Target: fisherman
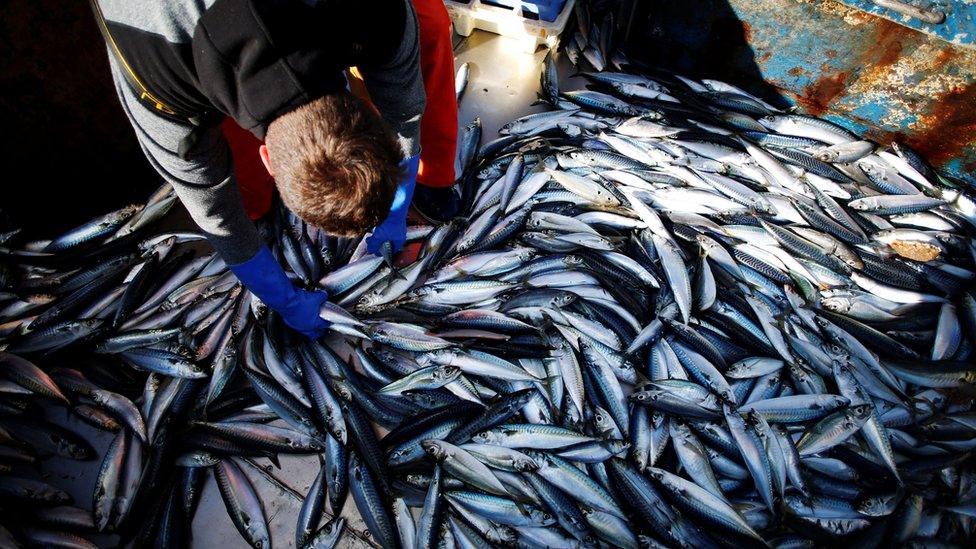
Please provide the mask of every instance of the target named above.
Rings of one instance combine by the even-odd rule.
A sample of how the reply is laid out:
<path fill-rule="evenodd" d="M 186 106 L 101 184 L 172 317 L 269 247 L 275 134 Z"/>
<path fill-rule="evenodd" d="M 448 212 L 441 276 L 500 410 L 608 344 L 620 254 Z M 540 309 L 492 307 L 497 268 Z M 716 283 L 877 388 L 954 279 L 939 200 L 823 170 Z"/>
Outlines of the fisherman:
<path fill-rule="evenodd" d="M 252 0 L 90 0 L 108 46 L 111 69 L 121 103 L 151 164 L 171 185 L 195 222 L 246 288 L 281 315 L 287 325 L 313 339 L 323 334 L 329 325 L 317 314 L 328 293 L 295 288 L 260 237 L 252 222 L 269 212 L 275 187 L 285 205 L 301 219 L 333 235 L 356 237 L 368 232 L 367 249 L 375 254 L 388 242 L 396 252 L 404 245 L 407 211 L 412 201 L 419 215 L 436 222 L 455 216 L 460 200 L 453 186 L 457 122 L 450 20 L 441 0 L 378 0 L 371 2 L 315 0 L 256 1 Z M 348 73 L 360 76 L 368 101 L 349 93 Z"/>

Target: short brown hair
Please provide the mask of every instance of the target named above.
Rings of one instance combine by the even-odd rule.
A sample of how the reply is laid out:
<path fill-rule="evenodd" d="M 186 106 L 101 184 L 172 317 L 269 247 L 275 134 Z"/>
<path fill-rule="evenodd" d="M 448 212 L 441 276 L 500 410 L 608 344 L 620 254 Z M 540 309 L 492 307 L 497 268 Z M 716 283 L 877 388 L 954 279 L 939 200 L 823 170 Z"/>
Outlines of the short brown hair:
<path fill-rule="evenodd" d="M 266 143 L 278 190 L 285 205 L 299 217 L 329 233 L 341 236 L 358 236 L 382 222 L 388 214 L 400 174 L 401 150 L 392 131 L 373 109 L 361 100 L 345 91 L 320 98 L 276 118 L 268 127 Z"/>

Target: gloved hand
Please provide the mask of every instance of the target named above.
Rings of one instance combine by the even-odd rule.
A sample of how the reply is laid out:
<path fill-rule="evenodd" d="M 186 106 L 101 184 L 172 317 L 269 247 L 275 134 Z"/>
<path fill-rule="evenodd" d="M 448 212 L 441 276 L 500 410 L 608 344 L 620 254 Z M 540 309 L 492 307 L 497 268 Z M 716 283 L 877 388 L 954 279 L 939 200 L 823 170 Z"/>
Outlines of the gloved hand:
<path fill-rule="evenodd" d="M 319 308 L 328 298 L 326 291 L 307 291 L 294 286 L 266 246 L 262 246 L 254 257 L 244 263 L 228 266 L 240 281 L 255 295 L 269 307 L 279 313 L 286 324 L 293 329 L 312 339 L 316 339 L 325 333 L 329 323 L 319 317 Z"/>
<path fill-rule="evenodd" d="M 378 254 L 382 245 L 387 242 L 391 243 L 394 252 L 400 251 L 405 243 L 406 231 L 406 218 L 415 188 L 420 158 L 419 154 L 402 160 L 399 166 L 404 171 L 395 193 L 390 212 L 384 222 L 377 226 L 367 240 L 367 250 L 372 254 Z"/>

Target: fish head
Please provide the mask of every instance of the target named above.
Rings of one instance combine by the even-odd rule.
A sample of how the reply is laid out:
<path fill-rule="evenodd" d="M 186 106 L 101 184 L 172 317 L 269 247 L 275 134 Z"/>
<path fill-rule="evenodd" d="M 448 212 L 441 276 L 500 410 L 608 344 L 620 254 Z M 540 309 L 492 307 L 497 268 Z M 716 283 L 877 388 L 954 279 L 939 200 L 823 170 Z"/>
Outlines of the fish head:
<path fill-rule="evenodd" d="M 331 384 L 337 395 L 343 400 L 350 402 L 355 398 L 347 380 L 339 378 L 331 378 Z"/>
<path fill-rule="evenodd" d="M 599 540 L 592 534 L 586 534 L 580 541 L 580 546 L 587 549 L 600 547 Z M 584 523 L 576 525 L 578 530 L 584 530 L 584 531 L 588 528 L 588 524 Z"/>
<path fill-rule="evenodd" d="M 726 377 L 737 379 L 743 372 L 747 371 L 747 366 L 742 363 L 735 363 L 729 367 L 726 371 Z"/>
<path fill-rule="evenodd" d="M 669 423 L 669 427 L 672 437 L 679 436 L 686 436 L 690 435 L 689 427 L 685 419 L 677 416 L 674 416 Z"/>
<path fill-rule="evenodd" d="M 760 196 L 753 199 L 751 204 L 754 209 L 759 212 L 769 215 L 775 215 L 777 212 L 775 206 L 764 197 Z"/>
<path fill-rule="evenodd" d="M 583 266 L 584 262 L 581 256 L 570 254 L 563 257 L 563 264 L 566 268 L 571 270 L 576 269 Z"/>
<path fill-rule="evenodd" d="M 839 152 L 835 151 L 827 150 L 823 150 L 813 155 L 814 158 L 820 161 L 825 162 L 832 162 L 839 157 Z"/>
<path fill-rule="evenodd" d="M 376 291 L 371 291 L 363 295 L 357 300 L 356 304 L 356 308 L 362 310 L 368 309 L 376 305 L 379 300 L 380 294 Z"/>
<path fill-rule="evenodd" d="M 536 256 L 538 252 L 536 249 L 527 247 L 522 247 L 517 249 L 516 254 L 516 258 L 521 262 L 526 262 L 530 260 Z"/>
<path fill-rule="evenodd" d="M 342 417 L 329 416 L 327 419 L 327 430 L 341 442 L 345 443 L 347 439 L 346 423 Z"/>
<path fill-rule="evenodd" d="M 432 379 L 437 382 L 442 382 L 446 383 L 460 376 L 461 370 L 458 366 L 448 365 L 442 365 L 435 369 L 432 374 Z"/>
<path fill-rule="evenodd" d="M 603 409 L 599 407 L 594 407 L 593 414 L 593 419 L 595 427 L 600 433 L 613 433 L 616 427 L 610 415 Z"/>
<path fill-rule="evenodd" d="M 802 367 L 797 364 L 791 364 L 787 367 L 789 367 L 791 378 L 801 381 L 809 377 L 808 373 Z"/>
<path fill-rule="evenodd" d="M 577 295 L 571 292 L 563 290 L 554 290 L 550 304 L 552 307 L 561 308 L 569 305 L 576 301 Z"/>
<path fill-rule="evenodd" d="M 536 393 L 536 389 L 532 388 L 526 388 L 528 389 L 523 389 L 509 395 L 509 401 L 506 407 L 507 410 L 512 411 L 518 410 L 525 406 L 534 396 Z"/>
<path fill-rule="evenodd" d="M 609 441 L 605 441 L 603 445 L 611 454 L 616 455 L 621 454 L 630 448 L 631 444 L 623 440 L 611 440 Z"/>
<path fill-rule="evenodd" d="M 530 214 L 526 220 L 525 226 L 532 229 L 537 229 L 543 226 L 543 220 L 541 216 L 533 214 Z"/>
<path fill-rule="evenodd" d="M 850 417 L 854 418 L 854 419 L 859 421 L 867 418 L 870 414 L 873 406 L 870 404 L 859 404 L 861 405 L 852 406 L 849 411 Z"/>
<path fill-rule="evenodd" d="M 177 458 L 177 465 L 185 467 L 209 467 L 215 465 L 219 462 L 219 458 L 212 454 L 202 451 L 193 451 L 182 455 Z"/>
<path fill-rule="evenodd" d="M 816 325 L 823 330 L 827 330 L 829 333 L 829 330 L 832 326 L 829 321 L 820 316 L 814 316 L 813 319 Z"/>
<path fill-rule="evenodd" d="M 477 174 L 477 178 L 483 181 L 490 179 L 496 179 L 502 175 L 500 168 L 494 165 L 490 165 L 480 170 Z"/>
<path fill-rule="evenodd" d="M 845 314 L 850 310 L 853 304 L 852 300 L 850 298 L 834 296 L 821 299 L 821 305 L 830 311 Z"/>
<path fill-rule="evenodd" d="M 527 456 L 524 457 L 518 456 L 513 459 L 513 467 L 519 472 L 529 472 L 538 470 L 540 466 L 535 460 Z"/>
<path fill-rule="evenodd" d="M 427 439 L 422 441 L 421 442 L 421 447 L 427 455 L 437 461 L 441 461 L 447 458 L 450 453 L 448 446 L 442 441 L 431 439 Z"/>
<path fill-rule="evenodd" d="M 502 525 L 495 525 L 494 528 L 485 532 L 485 536 L 491 543 L 507 546 L 514 545 L 515 542 L 518 536 L 515 530 L 509 527 Z"/>
<path fill-rule="evenodd" d="M 647 467 L 646 470 L 647 474 L 652 478 L 658 481 L 663 481 L 665 477 L 664 471 L 658 468 L 654 467 Z"/>
<path fill-rule="evenodd" d="M 544 248 L 545 243 L 553 236 L 547 232 L 525 232 L 520 237 L 521 241 L 530 246 Z"/>
<path fill-rule="evenodd" d="M 527 507 L 522 509 L 522 513 L 530 518 L 533 523 L 545 526 L 551 525 L 555 523 L 555 518 L 547 511 L 537 508 L 529 508 Z"/>
<path fill-rule="evenodd" d="M 647 389 L 638 391 L 631 394 L 630 399 L 640 403 L 647 403 L 655 401 L 657 398 L 657 392 L 651 389 Z"/>
<path fill-rule="evenodd" d="M 874 163 L 875 162 L 864 160 L 866 161 L 857 162 L 857 166 L 867 175 L 871 178 L 875 178 L 880 177 L 883 173 L 882 167 Z"/>
<path fill-rule="evenodd" d="M 76 322 L 68 326 L 73 327 L 76 332 L 81 332 L 89 330 L 96 330 L 103 326 L 106 321 L 102 319 L 83 319 Z"/>
<path fill-rule="evenodd" d="M 841 345 L 835 342 L 825 342 L 821 348 L 832 360 L 846 363 L 850 357 L 849 351 Z"/>
<path fill-rule="evenodd" d="M 425 475 L 419 474 L 407 474 L 404 478 L 405 482 L 410 485 L 420 488 L 424 488 L 429 487 L 430 477 Z"/>
<path fill-rule="evenodd" d="M 637 535 L 637 547 L 640 549 L 655 549 L 664 546 L 654 538 L 644 535 Z"/>
<path fill-rule="evenodd" d="M 874 496 L 865 498 L 856 503 L 856 508 L 857 512 L 867 516 L 875 517 L 884 515 L 891 511 L 891 510 L 887 504 L 888 496 Z"/>
<path fill-rule="evenodd" d="M 472 437 L 472 441 L 482 444 L 492 444 L 497 445 L 500 443 L 501 437 L 500 433 L 496 432 L 497 431 L 487 430 L 476 434 Z"/>
<path fill-rule="evenodd" d="M 592 153 L 588 150 L 584 149 L 575 149 L 565 154 L 570 158 L 575 161 L 585 165 L 591 161 L 593 157 Z M 558 153 L 557 158 L 560 154 L 564 153 Z"/>
<path fill-rule="evenodd" d="M 344 528 L 346 520 L 344 517 L 337 517 L 328 523 L 320 529 L 325 533 L 330 536 L 340 531 Z"/>
<path fill-rule="evenodd" d="M 766 429 L 768 425 L 761 415 L 756 410 L 750 410 L 744 413 L 739 413 L 747 426 L 752 428 L 759 437 L 765 440 L 767 434 Z"/>
<path fill-rule="evenodd" d="M 476 241 L 474 239 L 469 237 L 470 238 L 463 239 L 458 242 L 456 250 L 459 253 L 466 251 L 475 245 Z"/>

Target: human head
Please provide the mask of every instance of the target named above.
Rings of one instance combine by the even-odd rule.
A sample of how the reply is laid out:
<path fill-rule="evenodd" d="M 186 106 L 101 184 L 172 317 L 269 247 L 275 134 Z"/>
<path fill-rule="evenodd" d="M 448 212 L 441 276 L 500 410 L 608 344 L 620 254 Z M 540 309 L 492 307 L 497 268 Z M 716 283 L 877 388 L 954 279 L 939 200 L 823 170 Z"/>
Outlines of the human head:
<path fill-rule="evenodd" d="M 276 118 L 269 126 L 260 153 L 270 173 L 274 176 L 277 188 L 285 205 L 301 219 L 336 236 L 358 236 L 381 223 L 388 213 L 400 174 L 401 150 L 393 133 L 376 112 L 363 101 L 345 91 L 319 98 Z"/>

